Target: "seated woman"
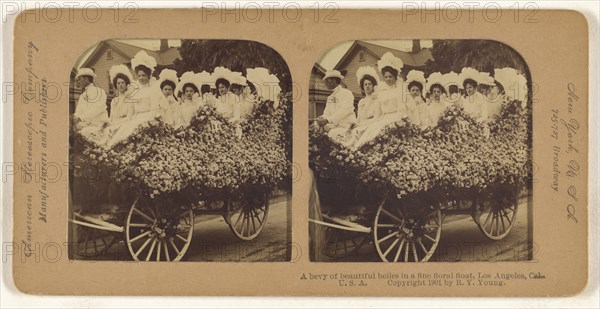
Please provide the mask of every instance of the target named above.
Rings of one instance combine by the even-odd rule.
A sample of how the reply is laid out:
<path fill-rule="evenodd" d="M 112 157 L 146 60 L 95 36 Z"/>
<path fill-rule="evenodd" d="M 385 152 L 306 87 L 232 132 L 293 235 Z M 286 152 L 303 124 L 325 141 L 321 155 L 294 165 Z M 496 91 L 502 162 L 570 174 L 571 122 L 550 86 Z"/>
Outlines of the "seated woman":
<path fill-rule="evenodd" d="M 345 141 L 341 142 L 348 147 L 358 147 L 375 137 L 379 131 L 375 130 L 371 130 L 366 136 L 365 134 L 369 127 L 379 121 L 382 115 L 382 111 L 376 93 L 376 88 L 378 84 L 378 75 L 374 68 L 366 66 L 358 69 L 357 72 L 357 79 L 362 92 L 364 96 L 358 103 L 357 118 L 357 124 L 352 126 L 352 130 L 348 134 Z"/>
<path fill-rule="evenodd" d="M 450 104 L 446 95 L 446 91 L 444 87 L 444 79 L 442 73 L 436 72 L 430 75 L 427 80 L 427 89 L 429 93 L 427 100 L 427 111 L 425 120 L 427 124 L 427 127 L 432 127 L 436 126 L 439 120 L 442 116 L 444 112 L 450 105 Z"/>
<path fill-rule="evenodd" d="M 169 124 L 175 127 L 175 118 L 179 116 L 180 112 L 180 105 L 175 95 L 175 91 L 177 87 L 179 80 L 176 71 L 169 69 L 163 69 L 159 76 L 159 81 L 158 81 L 160 89 L 166 100 L 163 105 L 160 109 L 161 116 L 164 122 Z"/>
<path fill-rule="evenodd" d="M 156 60 L 147 55 L 145 51 L 140 51 L 131 61 L 134 72 L 137 77 L 137 82 L 132 84 L 133 88 L 131 98 L 131 104 L 128 104 L 128 112 L 126 120 L 108 142 L 108 146 L 112 146 L 128 137 L 137 130 L 139 126 L 160 116 L 160 107 L 165 100 L 164 96 L 156 85 L 154 85 L 155 81 L 151 76 L 153 71 L 156 66 Z"/>
<path fill-rule="evenodd" d="M 406 82 L 409 95 L 407 99 L 407 106 L 409 106 L 413 109 L 411 113 L 409 110 L 409 121 L 423 129 L 429 126 L 427 111 L 427 105 L 423 96 L 423 90 L 426 80 L 422 71 L 412 70 L 407 74 L 407 78 Z"/>
<path fill-rule="evenodd" d="M 215 88 L 214 85 L 215 84 L 212 76 L 209 72 L 203 71 L 195 75 L 200 85 L 200 98 L 202 102 L 202 105 L 215 106 L 215 97 L 212 91 L 212 88 Z"/>
<path fill-rule="evenodd" d="M 213 74 L 216 80 L 215 82 L 217 89 L 217 94 L 215 102 L 215 106 L 218 113 L 222 114 L 224 118 L 234 121 L 238 120 L 240 116 L 239 103 L 240 102 L 236 102 L 236 97 L 230 90 L 231 83 L 232 77 L 232 72 L 228 69 L 221 67 L 216 67 Z"/>
<path fill-rule="evenodd" d="M 109 76 L 116 91 L 116 93 L 110 104 L 110 123 L 109 130 L 112 132 L 116 132 L 127 119 L 132 90 L 130 86 L 133 78 L 128 68 L 124 65 L 113 65 L 109 71 Z"/>
<path fill-rule="evenodd" d="M 478 81 L 480 74 L 475 70 L 471 68 L 463 68 L 459 76 L 465 91 L 465 96 L 461 100 L 460 106 L 464 109 L 465 113 L 469 115 L 476 120 L 483 123 L 487 122 L 488 116 L 487 103 L 482 94 L 477 91 Z"/>
<path fill-rule="evenodd" d="M 242 120 L 249 116 L 254 106 L 254 102 L 251 96 L 246 92 L 247 86 L 247 82 L 246 78 L 242 76 L 240 72 L 233 72 L 233 76 L 231 86 L 231 92 L 235 95 L 237 108 L 239 108 L 239 120 Z"/>
<path fill-rule="evenodd" d="M 181 93 L 179 108 L 179 113 L 174 118 L 174 126 L 177 128 L 188 126 L 191 120 L 203 104 L 198 92 L 201 85 L 195 73 L 191 72 L 186 72 L 180 77 L 179 87 L 176 92 Z"/>
<path fill-rule="evenodd" d="M 527 82 L 525 77 L 517 72 L 515 69 L 506 67 L 501 69 L 495 69 L 494 74 L 495 86 L 491 88 L 490 92 L 488 95 L 488 117 L 491 118 L 498 116 L 502 106 L 502 105 L 508 101 L 515 100 L 521 101 L 524 105 L 527 100 Z"/>
<path fill-rule="evenodd" d="M 459 79 L 459 75 L 452 71 L 444 74 L 442 76 L 443 85 L 447 93 L 446 97 L 449 104 L 454 105 L 460 105 L 461 99 L 461 88 L 462 86 Z"/>

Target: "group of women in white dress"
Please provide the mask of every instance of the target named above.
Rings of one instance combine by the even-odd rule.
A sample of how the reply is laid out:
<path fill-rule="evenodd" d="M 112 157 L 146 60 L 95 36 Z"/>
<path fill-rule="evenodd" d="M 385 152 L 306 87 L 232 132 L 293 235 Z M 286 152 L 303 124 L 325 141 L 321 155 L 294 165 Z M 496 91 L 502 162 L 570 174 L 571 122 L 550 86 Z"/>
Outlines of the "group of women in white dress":
<path fill-rule="evenodd" d="M 349 147 L 357 148 L 373 139 L 391 124 L 403 119 L 424 129 L 435 126 L 449 106 L 454 105 L 462 107 L 466 113 L 486 127 L 486 124 L 498 114 L 503 103 L 510 99 L 526 102 L 527 89 L 525 77 L 512 68 L 495 69 L 493 78 L 488 72 L 481 72 L 469 67 L 463 68 L 460 73 L 451 72 L 444 74 L 435 71 L 426 78 L 423 71 L 412 70 L 406 74 L 406 80 L 400 79 L 403 62 L 388 51 L 377 63 L 379 74 L 373 67 L 367 66 L 360 67 L 355 74 L 364 97 L 358 103 L 355 123 L 343 130 L 338 129 L 329 131 L 330 136 Z M 379 78 L 380 73 L 383 78 L 383 83 Z"/>
<path fill-rule="evenodd" d="M 208 105 L 215 107 L 216 111 L 231 122 L 238 123 L 246 118 L 251 113 L 256 102 L 261 98 L 276 102 L 281 89 L 277 77 L 264 68 L 249 68 L 245 77 L 239 72 L 235 72 L 223 67 L 216 67 L 212 73 L 204 71 L 199 73 L 185 72 L 179 78 L 176 71 L 164 68 L 160 73 L 158 79 L 151 77 L 157 65 L 156 60 L 141 50 L 131 61 L 131 68 L 136 78 L 134 79 L 129 68 L 122 64 L 113 66 L 108 73 L 115 90 L 115 95 L 110 104 L 110 120 L 102 127 L 103 134 L 94 134 L 94 140 L 98 143 L 109 147 L 127 138 L 143 124 L 158 117 L 162 121 L 176 128 L 185 127 L 203 106 Z"/>

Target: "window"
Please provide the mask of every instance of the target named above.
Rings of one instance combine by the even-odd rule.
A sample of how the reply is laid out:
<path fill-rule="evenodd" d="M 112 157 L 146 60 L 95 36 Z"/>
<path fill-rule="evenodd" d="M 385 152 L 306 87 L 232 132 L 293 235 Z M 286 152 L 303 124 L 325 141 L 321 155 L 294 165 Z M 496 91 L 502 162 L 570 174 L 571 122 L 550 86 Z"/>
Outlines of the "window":
<path fill-rule="evenodd" d="M 109 60 L 113 59 L 112 54 L 112 50 L 108 50 L 107 53 L 107 60 Z"/>
<path fill-rule="evenodd" d="M 360 62 L 364 62 L 366 60 L 365 53 L 363 52 L 359 52 L 359 60 Z"/>

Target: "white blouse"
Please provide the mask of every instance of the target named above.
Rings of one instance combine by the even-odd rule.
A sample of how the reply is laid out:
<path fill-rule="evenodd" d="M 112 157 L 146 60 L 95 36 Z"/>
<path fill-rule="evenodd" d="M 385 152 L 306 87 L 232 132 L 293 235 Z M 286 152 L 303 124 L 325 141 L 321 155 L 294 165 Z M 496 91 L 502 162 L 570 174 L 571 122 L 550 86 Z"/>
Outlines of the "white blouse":
<path fill-rule="evenodd" d="M 461 105 L 465 112 L 466 113 L 476 120 L 483 122 L 487 121 L 488 117 L 488 105 L 486 100 L 482 94 L 476 91 L 473 95 L 463 97 L 461 101 Z"/>
<path fill-rule="evenodd" d="M 357 119 L 359 125 L 365 125 L 372 122 L 377 120 L 382 114 L 381 108 L 378 101 L 373 94 L 370 94 L 361 99 L 358 104 Z"/>
<path fill-rule="evenodd" d="M 445 97 L 441 97 L 438 101 L 431 99 L 427 99 L 427 126 L 435 127 L 442 116 L 446 109 L 451 105 Z"/>

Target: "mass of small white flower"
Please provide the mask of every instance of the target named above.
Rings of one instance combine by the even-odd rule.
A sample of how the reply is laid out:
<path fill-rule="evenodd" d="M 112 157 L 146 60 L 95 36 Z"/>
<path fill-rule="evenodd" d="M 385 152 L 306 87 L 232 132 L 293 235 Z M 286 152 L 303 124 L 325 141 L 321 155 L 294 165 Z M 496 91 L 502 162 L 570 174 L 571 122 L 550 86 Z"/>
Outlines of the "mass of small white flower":
<path fill-rule="evenodd" d="M 291 94 L 281 96 L 278 108 L 273 108 L 273 102 L 263 100 L 256 104 L 251 115 L 243 121 L 234 123 L 224 118 L 211 106 L 205 106 L 198 111 L 188 126 L 177 130 L 157 118 L 141 126 L 130 136 L 108 150 L 87 139 L 72 128 L 71 133 L 72 139 L 71 160 L 79 160 L 78 164 L 97 166 L 104 170 L 110 170 L 110 178 L 121 186 L 130 188 L 130 192 L 140 192 L 154 198 L 160 196 L 177 194 L 196 201 L 237 191 L 274 190 L 290 172 L 290 142 L 285 140 L 291 134 L 285 131 L 291 129 Z"/>
<path fill-rule="evenodd" d="M 484 126 L 467 115 L 461 107 L 450 106 L 434 128 L 423 130 L 405 121 L 399 121 L 390 126 L 371 141 L 356 150 L 348 148 L 333 140 L 324 132 L 315 127 L 310 128 L 310 161 L 313 169 L 323 178 L 339 180 L 341 186 L 352 186 L 354 182 L 369 187 L 393 192 L 399 198 L 414 194 L 441 192 L 445 195 L 470 193 L 479 194 L 491 188 L 508 185 L 522 185 L 531 178 L 530 144 L 530 109 L 521 107 L 521 101 L 512 101 L 504 104 L 499 116 L 488 124 L 490 133 L 488 138 L 484 132 Z"/>

